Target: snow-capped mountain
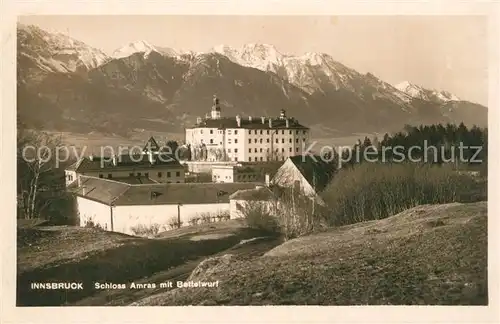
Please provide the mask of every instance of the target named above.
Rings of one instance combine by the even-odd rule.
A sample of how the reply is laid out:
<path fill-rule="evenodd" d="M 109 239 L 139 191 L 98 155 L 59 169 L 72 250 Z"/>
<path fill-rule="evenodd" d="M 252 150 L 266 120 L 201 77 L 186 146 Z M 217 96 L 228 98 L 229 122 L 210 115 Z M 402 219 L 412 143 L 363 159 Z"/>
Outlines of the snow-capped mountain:
<path fill-rule="evenodd" d="M 249 43 L 239 48 L 235 48 L 225 45 L 219 45 L 214 47 L 212 51 L 223 55 L 227 57 L 232 61 L 243 66 L 250 67 L 263 71 L 267 71 L 274 72 L 289 82 L 302 88 L 309 93 L 321 90 L 325 81 L 337 89 L 342 88 L 353 90 L 350 80 L 360 76 L 360 74 L 333 60 L 329 55 L 322 53 L 306 53 L 300 56 L 296 56 L 280 53 L 273 45 Z"/>
<path fill-rule="evenodd" d="M 60 33 L 50 33 L 32 25 L 28 25 L 18 24 L 17 32 L 18 42 L 18 53 L 25 59 L 31 60 L 35 64 L 42 70 L 48 72 L 73 72 L 90 70 L 99 66 L 109 61 L 109 57 L 100 50 L 92 47 L 67 35 Z"/>
<path fill-rule="evenodd" d="M 460 99 L 455 95 L 449 92 L 445 91 L 440 91 L 428 89 L 422 87 L 414 84 L 408 81 L 404 81 L 398 84 L 394 87 L 414 98 L 420 99 L 428 101 L 435 101 L 444 103 L 450 101 L 460 101 Z"/>
<path fill-rule="evenodd" d="M 166 47 L 162 47 L 153 45 L 146 41 L 142 40 L 138 41 L 132 42 L 114 51 L 111 56 L 116 59 L 128 57 L 136 53 L 143 53 L 146 57 L 153 51 L 166 56 L 175 57 L 179 58 L 183 55 L 193 53 L 188 51 L 178 50 L 172 48 Z"/>
<path fill-rule="evenodd" d="M 206 52 L 189 52 L 153 45 L 146 41 L 136 41 L 119 48 L 109 57 L 99 50 L 59 33 L 49 33 L 33 26 L 18 26 L 18 111 L 24 120 L 48 128 L 84 131 L 89 128 L 107 132 L 112 124 L 112 131 L 127 134 L 133 128 L 165 130 L 166 124 L 172 130 L 190 125 L 199 116 L 203 116 L 209 111 L 214 93 L 218 95 L 226 115 L 273 116 L 281 106 L 286 108 L 288 115 L 300 119 L 304 124 L 335 132 L 362 132 L 398 129 L 405 124 L 466 121 L 470 123 L 485 124 L 488 112 L 485 107 L 460 100 L 450 93 L 425 89 L 407 82 L 394 86 L 369 73 L 363 74 L 336 61 L 326 53 L 307 53 L 296 56 L 282 53 L 270 44 L 247 44 L 239 48 L 221 45 Z"/>

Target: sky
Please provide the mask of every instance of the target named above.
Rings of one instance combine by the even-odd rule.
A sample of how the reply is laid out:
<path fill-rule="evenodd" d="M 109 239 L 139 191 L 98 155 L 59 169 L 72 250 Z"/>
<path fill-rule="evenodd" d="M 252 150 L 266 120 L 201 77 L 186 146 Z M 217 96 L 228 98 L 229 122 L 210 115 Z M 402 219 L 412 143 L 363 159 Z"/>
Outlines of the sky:
<path fill-rule="evenodd" d="M 222 44 L 239 47 L 247 43 L 259 43 L 272 44 L 282 53 L 299 55 L 308 52 L 322 52 L 328 54 L 341 63 L 362 73 L 370 72 L 385 81 L 394 84 L 404 81 L 409 81 L 427 88 L 450 91 L 462 99 L 488 105 L 488 22 L 486 17 L 478 16 L 125 16 L 80 16 L 21 16 L 19 22 L 26 24 L 33 24 L 49 31 L 59 31 L 110 54 L 116 49 L 134 41 L 145 40 L 154 45 L 186 50 L 205 51 L 216 45 Z"/>

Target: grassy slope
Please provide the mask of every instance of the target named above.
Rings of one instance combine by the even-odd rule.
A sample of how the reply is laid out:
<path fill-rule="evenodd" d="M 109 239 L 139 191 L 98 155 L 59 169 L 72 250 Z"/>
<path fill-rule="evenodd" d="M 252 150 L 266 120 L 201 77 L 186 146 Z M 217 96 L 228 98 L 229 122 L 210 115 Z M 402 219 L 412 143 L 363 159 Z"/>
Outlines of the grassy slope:
<path fill-rule="evenodd" d="M 248 260 L 233 259 L 229 262 L 213 266 L 211 270 L 191 277 L 190 279 L 206 281 L 219 280 L 219 288 L 190 288 L 176 289 L 142 299 L 133 305 L 254 305 L 277 304 L 359 305 L 402 304 L 410 305 L 421 304 L 475 304 L 484 305 L 488 303 L 487 288 L 487 202 L 466 204 L 427 205 L 416 207 L 384 220 L 366 222 L 338 228 L 327 232 L 290 241 L 270 251 L 264 256 Z"/>
<path fill-rule="evenodd" d="M 242 227 L 239 222 L 229 222 L 223 225 L 213 224 L 198 227 L 196 232 L 187 232 L 183 229 L 170 232 L 165 238 L 149 239 L 135 237 L 85 228 L 67 227 L 43 227 L 18 229 L 18 279 L 17 302 L 18 306 L 29 305 L 59 305 L 72 303 L 103 292 L 94 289 L 94 283 L 127 283 L 156 275 L 166 270 L 166 275 L 155 279 L 159 280 L 180 275 L 169 271 L 183 272 L 175 267 L 188 265 L 184 272 L 191 271 L 203 257 L 215 254 L 230 248 L 244 239 L 260 236 L 259 232 Z M 32 282 L 69 282 L 83 282 L 85 289 L 80 291 L 51 291 L 31 290 L 28 285 Z M 97 304 L 108 298 L 104 296 Z"/>

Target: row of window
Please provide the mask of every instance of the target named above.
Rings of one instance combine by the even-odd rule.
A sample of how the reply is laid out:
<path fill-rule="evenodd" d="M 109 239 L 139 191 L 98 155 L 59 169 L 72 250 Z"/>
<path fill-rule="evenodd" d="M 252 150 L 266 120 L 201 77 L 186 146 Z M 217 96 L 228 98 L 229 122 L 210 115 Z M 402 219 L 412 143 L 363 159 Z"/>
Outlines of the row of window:
<path fill-rule="evenodd" d="M 255 138 L 253 142 L 263 144 L 263 139 L 261 138 L 259 139 Z M 228 139 L 228 144 L 233 144 L 232 139 Z M 209 140 L 210 144 L 214 144 L 214 140 L 212 139 Z M 275 138 L 275 143 L 279 143 L 279 138 Z M 238 139 L 234 139 L 234 144 L 238 144 Z M 266 140 L 266 143 L 270 143 L 270 139 L 268 137 Z M 285 139 L 283 137 L 281 140 L 281 143 L 285 143 Z M 299 143 L 299 139 L 297 137 L 295 140 L 295 143 Z M 292 143 L 293 141 L 290 137 L 288 141 L 290 143 Z M 248 142 L 250 144 L 252 143 L 252 139 L 249 139 Z M 303 138 L 302 141 L 305 142 L 307 138 Z M 220 145 L 222 145 L 222 142 L 220 142 Z"/>
<path fill-rule="evenodd" d="M 264 130 L 253 130 L 254 132 L 254 134 L 261 134 L 261 136 L 264 132 Z M 233 134 L 232 130 L 229 130 L 227 131 L 228 135 L 229 135 Z M 214 133 L 213 129 L 211 129 L 210 128 L 209 133 L 212 134 Z M 236 135 L 238 134 L 238 130 L 234 130 L 234 135 Z M 289 130 L 289 135 L 293 134 L 293 130 Z M 308 131 L 304 130 L 301 132 L 305 135 L 307 132 Z M 266 132 L 269 136 L 270 133 L 270 130 L 266 130 Z M 297 135 L 299 134 L 299 130 L 294 131 Z M 203 134 L 203 129 L 200 129 L 200 134 Z M 252 130 L 250 130 L 249 129 L 248 134 L 252 134 Z M 282 129 L 281 134 L 285 134 L 285 130 L 283 130 Z M 220 133 L 222 133 L 222 131 L 217 132 Z"/>
<path fill-rule="evenodd" d="M 254 134 L 263 134 L 263 130 L 253 130 L 254 132 Z M 292 130 L 289 130 L 289 133 L 290 135 L 294 133 L 293 132 Z M 305 135 L 307 131 L 305 130 L 304 130 L 301 132 Z M 281 134 L 285 134 L 285 130 L 283 130 L 282 129 Z M 266 133 L 269 134 L 270 134 L 270 130 L 266 130 Z M 252 130 L 249 130 L 248 134 L 252 134 Z M 296 130 L 296 134 L 298 135 L 299 134 L 299 130 Z M 277 132 L 278 134 L 278 131 Z"/>
<path fill-rule="evenodd" d="M 158 178 L 161 178 L 163 175 L 162 171 L 157 173 Z M 172 177 L 171 173 L 172 172 L 166 172 L 167 179 L 168 178 Z M 176 177 L 180 177 L 180 173 L 178 170 L 176 173 L 175 171 Z M 141 172 L 134 174 L 139 177 L 143 175 Z M 149 173 L 145 171 L 144 176 L 145 177 L 149 177 Z M 107 177 L 108 179 L 112 179 L 112 174 L 108 174 Z M 135 176 L 134 175 L 133 171 L 132 173 L 129 173 L 130 178 L 131 177 Z M 99 178 L 103 178 L 104 176 L 103 174 L 99 174 Z"/>
<path fill-rule="evenodd" d="M 262 138 L 258 140 L 256 137 L 254 140 L 254 144 L 255 143 L 259 142 L 261 144 L 263 143 L 263 139 Z M 280 142 L 279 138 L 276 138 L 274 142 L 278 144 Z M 266 143 L 270 143 L 270 139 L 268 137 L 266 140 Z M 285 143 L 285 139 L 283 137 L 281 140 L 281 143 Z M 297 137 L 295 140 L 295 143 L 299 143 L 299 139 Z M 250 144 L 252 143 L 252 139 L 249 139 L 248 142 Z M 290 138 L 288 142 L 291 143 L 293 142 L 291 138 Z M 306 138 L 303 138 L 302 141 L 305 142 L 306 140 Z M 231 144 L 230 140 L 228 143 Z M 236 144 L 236 141 L 235 142 Z"/>
<path fill-rule="evenodd" d="M 252 158 L 253 157 L 248 157 L 248 161 L 251 162 L 265 161 L 266 160 L 262 157 L 258 157 Z M 281 156 L 280 159 L 280 160 L 284 161 L 285 160 L 285 156 Z"/>

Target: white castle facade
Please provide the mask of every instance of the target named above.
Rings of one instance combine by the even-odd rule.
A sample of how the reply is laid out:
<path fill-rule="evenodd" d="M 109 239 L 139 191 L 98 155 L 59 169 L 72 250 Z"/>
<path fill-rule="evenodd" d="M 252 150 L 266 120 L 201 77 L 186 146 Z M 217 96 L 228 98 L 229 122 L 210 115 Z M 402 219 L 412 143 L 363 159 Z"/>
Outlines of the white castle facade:
<path fill-rule="evenodd" d="M 244 118 L 238 115 L 233 117 L 222 117 L 221 110 L 218 97 L 214 96 L 211 114 L 203 118 L 198 118 L 194 127 L 186 129 L 186 144 L 190 146 L 193 153 L 192 160 L 221 161 L 262 162 L 279 160 L 283 161 L 289 157 L 299 155 L 307 148 L 310 138 L 310 129 L 302 125 L 294 118 L 287 117 L 285 112 L 282 108 L 279 117 L 253 117 L 249 116 Z"/>

